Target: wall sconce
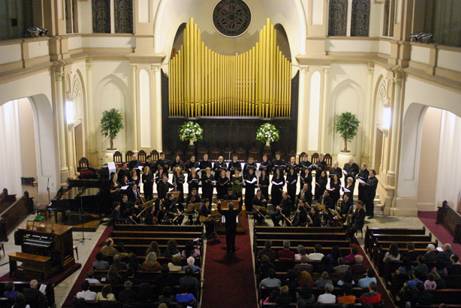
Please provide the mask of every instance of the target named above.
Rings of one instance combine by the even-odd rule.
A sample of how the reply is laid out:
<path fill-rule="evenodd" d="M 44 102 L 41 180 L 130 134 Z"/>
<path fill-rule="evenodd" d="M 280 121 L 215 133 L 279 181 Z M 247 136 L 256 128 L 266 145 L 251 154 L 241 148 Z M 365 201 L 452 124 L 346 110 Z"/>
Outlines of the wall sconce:
<path fill-rule="evenodd" d="M 75 109 L 75 105 L 73 101 L 66 101 L 65 104 L 65 115 L 66 123 L 69 125 L 73 124 L 75 120 L 76 113 Z"/>
<path fill-rule="evenodd" d="M 382 112 L 382 129 L 386 131 L 387 131 L 391 128 L 392 118 L 392 113 L 391 106 L 389 105 L 384 105 Z"/>

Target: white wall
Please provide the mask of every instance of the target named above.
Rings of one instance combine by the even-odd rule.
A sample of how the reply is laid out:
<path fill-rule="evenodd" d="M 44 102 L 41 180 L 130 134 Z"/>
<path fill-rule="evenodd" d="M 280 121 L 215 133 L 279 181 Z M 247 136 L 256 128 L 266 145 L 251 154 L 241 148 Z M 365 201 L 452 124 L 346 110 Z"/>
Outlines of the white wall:
<path fill-rule="evenodd" d="M 461 126 L 461 117 L 447 111 L 442 111 L 441 124 L 439 156 L 437 184 L 436 202 L 439 206 L 443 200 L 447 200 L 450 206 L 457 210 L 461 209 Z"/>
<path fill-rule="evenodd" d="M 327 102 L 327 132 L 326 136 L 330 136 L 329 146 L 327 147 L 326 151 L 337 155 L 343 148 L 343 140 L 335 131 L 334 126 L 335 120 L 335 116 L 343 112 L 350 112 L 356 115 L 360 121 L 360 125 L 358 135 L 348 144 L 348 148 L 358 160 L 361 152 L 362 142 L 362 138 L 366 130 L 366 126 L 365 119 L 372 104 L 367 100 L 368 82 L 368 70 L 366 65 L 362 64 L 332 64 L 328 74 L 329 80 L 327 95 L 328 95 Z"/>
<path fill-rule="evenodd" d="M 168 62 L 176 31 L 181 24 L 188 21 L 190 17 L 193 17 L 202 33 L 202 38 L 207 46 L 219 53 L 233 54 L 250 49 L 258 41 L 258 34 L 264 25 L 266 18 L 270 18 L 274 24 L 279 23 L 284 27 L 287 34 L 291 50 L 291 55 L 294 56 L 305 53 L 306 24 L 303 7 L 301 1 L 297 0 L 266 0 L 262 1 L 258 0 L 249 0 L 245 1 L 251 10 L 252 16 L 251 22 L 246 32 L 237 38 L 229 38 L 219 33 L 214 26 L 212 18 L 213 14 L 213 9 L 219 0 L 200 1 L 192 0 L 162 0 L 158 8 L 156 18 L 154 32 L 156 52 L 166 54 Z"/>
<path fill-rule="evenodd" d="M 90 151 L 98 153 L 99 158 L 102 158 L 105 149 L 109 147 L 109 142 L 108 138 L 104 138 L 101 133 L 99 124 L 103 111 L 115 108 L 119 110 L 123 113 L 124 121 L 124 128 L 119 134 L 114 141 L 114 146 L 121 151 L 134 150 L 134 138 L 135 122 L 133 118 L 135 112 L 134 101 L 132 98 L 131 81 L 131 67 L 128 62 L 112 61 L 96 61 L 91 63 L 90 75 L 91 83 L 91 98 L 88 107 L 90 111 L 88 115 L 89 117 L 88 137 L 90 141 Z"/>
<path fill-rule="evenodd" d="M 19 126 L 21 154 L 20 156 L 21 166 L 21 177 L 32 177 L 37 178 L 37 166 L 35 146 L 36 145 L 35 140 L 34 117 L 31 103 L 27 100 L 18 100 L 19 110 Z"/>

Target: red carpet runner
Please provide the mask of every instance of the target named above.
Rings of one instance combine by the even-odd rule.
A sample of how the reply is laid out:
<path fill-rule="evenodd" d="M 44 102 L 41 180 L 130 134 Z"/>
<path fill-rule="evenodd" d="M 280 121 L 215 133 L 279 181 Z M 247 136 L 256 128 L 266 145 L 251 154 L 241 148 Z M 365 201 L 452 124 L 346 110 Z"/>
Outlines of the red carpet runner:
<path fill-rule="evenodd" d="M 442 243 L 452 243 L 453 252 L 459 256 L 461 256 L 461 244 L 453 243 L 453 237 L 447 229 L 440 224 L 436 224 L 437 212 L 419 211 L 418 213 L 418 217 L 435 237 Z"/>
<path fill-rule="evenodd" d="M 230 259 L 226 259 L 225 238 L 224 234 L 219 237 L 221 243 L 217 244 L 208 244 L 206 252 L 202 308 L 227 308 L 225 307 L 252 308 L 257 307 L 252 259 L 252 252 L 249 232 L 248 227 L 248 220 L 245 214 L 241 218 L 241 223 L 246 232 L 236 236 L 236 254 L 234 258 Z"/>

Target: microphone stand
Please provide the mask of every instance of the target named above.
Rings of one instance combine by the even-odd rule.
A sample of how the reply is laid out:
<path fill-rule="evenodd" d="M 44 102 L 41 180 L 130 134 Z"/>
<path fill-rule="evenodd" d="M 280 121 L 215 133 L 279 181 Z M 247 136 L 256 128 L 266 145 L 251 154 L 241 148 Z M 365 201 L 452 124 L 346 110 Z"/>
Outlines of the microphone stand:
<path fill-rule="evenodd" d="M 85 191 L 86 191 L 86 187 L 79 187 L 79 190 L 81 190 L 77 196 L 80 200 L 80 202 L 79 217 L 81 226 L 82 236 L 80 239 L 74 239 L 74 241 L 79 241 L 80 243 L 84 243 L 86 239 L 87 240 L 91 240 L 91 238 L 85 238 L 85 231 L 84 233 L 85 223 L 83 217 L 83 198 L 82 196 Z"/>

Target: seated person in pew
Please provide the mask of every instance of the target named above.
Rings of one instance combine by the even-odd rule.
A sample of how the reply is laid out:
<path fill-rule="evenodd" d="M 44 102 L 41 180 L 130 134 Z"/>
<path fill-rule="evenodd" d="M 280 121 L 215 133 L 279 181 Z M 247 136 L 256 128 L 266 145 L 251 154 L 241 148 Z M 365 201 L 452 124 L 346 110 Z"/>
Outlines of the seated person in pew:
<path fill-rule="evenodd" d="M 322 304 L 335 304 L 336 302 L 336 296 L 333 294 L 331 293 L 334 291 L 334 287 L 331 283 L 327 283 L 324 287 L 324 293 L 320 295 L 319 296 L 317 302 L 317 303 Z"/>
<path fill-rule="evenodd" d="M 297 262 L 301 261 L 302 256 L 304 256 L 304 254 L 307 258 L 307 249 L 302 245 L 298 245 L 297 248 L 297 253 L 295 253 L 294 258 L 295 261 Z"/>
<path fill-rule="evenodd" d="M 48 307 L 48 301 L 41 286 L 37 280 L 33 279 L 34 280 L 31 280 L 29 284 L 29 288 L 27 288 L 23 289 L 23 293 L 27 303 L 33 308 L 44 308 Z"/>
<path fill-rule="evenodd" d="M 399 252 L 399 249 L 397 244 L 391 244 L 389 251 L 386 252 L 384 256 L 383 261 L 384 263 L 399 262 L 401 258 L 401 256 Z"/>
<path fill-rule="evenodd" d="M 452 255 L 451 258 L 451 264 L 449 267 L 449 271 L 450 275 L 457 276 L 461 276 L 461 263 L 458 256 L 456 255 Z"/>
<path fill-rule="evenodd" d="M 99 251 L 96 255 L 96 259 L 93 263 L 93 269 L 98 270 L 105 270 L 109 269 L 110 265 L 108 261 L 104 260 L 104 255 L 100 252 Z"/>
<path fill-rule="evenodd" d="M 373 281 L 369 283 L 368 288 L 368 292 L 365 293 L 360 296 L 360 301 L 363 305 L 367 305 L 380 304 L 382 301 L 382 297 L 380 293 L 376 291 L 377 287 L 377 283 Z"/>
<path fill-rule="evenodd" d="M 269 276 L 270 271 L 275 271 L 275 267 L 273 263 L 270 260 L 268 256 L 264 255 L 262 255 L 258 266 L 257 272 L 260 279 L 263 279 Z"/>
<path fill-rule="evenodd" d="M 374 278 L 374 273 L 372 269 L 369 269 L 367 273 L 364 275 L 366 276 L 358 280 L 358 286 L 361 288 L 365 289 L 369 287 L 370 283 L 374 283 L 376 286 L 377 280 L 375 276 Z"/>
<path fill-rule="evenodd" d="M 193 269 L 189 267 L 185 269 L 185 276 L 181 277 L 179 280 L 180 289 L 185 290 L 195 295 L 196 297 L 199 293 L 200 287 L 200 282 L 194 275 Z"/>
<path fill-rule="evenodd" d="M 157 255 L 156 253 L 152 251 L 147 254 L 141 268 L 143 271 L 154 272 L 158 272 L 161 270 L 161 266 L 157 259 Z"/>
<path fill-rule="evenodd" d="M 114 247 L 114 241 L 110 238 L 108 238 L 104 243 L 102 249 L 101 247 L 100 253 L 105 257 L 112 257 L 117 254 L 118 254 L 118 250 Z"/>
<path fill-rule="evenodd" d="M 354 264 L 352 264 L 350 269 L 354 276 L 358 275 L 362 275 L 368 270 L 363 264 L 364 258 L 362 255 L 358 254 L 355 256 L 355 260 Z"/>
<path fill-rule="evenodd" d="M 268 240 L 264 242 L 264 248 L 262 249 L 258 252 L 258 259 L 261 259 L 261 256 L 264 255 L 268 256 L 271 261 L 273 262 L 276 258 L 276 254 L 274 250 L 272 248 L 272 242 Z"/>
<path fill-rule="evenodd" d="M 280 279 L 276 278 L 276 275 L 275 270 L 270 270 L 268 273 L 268 277 L 265 278 L 261 280 L 259 285 L 260 289 L 265 289 L 280 288 L 281 284 L 281 283 Z"/>
<path fill-rule="evenodd" d="M 277 307 L 284 308 L 289 307 L 291 300 L 290 290 L 288 286 L 286 285 L 284 285 L 280 287 L 280 293 L 276 300 L 277 306 Z"/>
<path fill-rule="evenodd" d="M 350 305 L 355 304 L 357 299 L 355 295 L 353 294 L 352 290 L 353 289 L 349 287 L 345 287 L 341 289 L 341 295 L 337 297 L 337 303 L 339 304 Z"/>
<path fill-rule="evenodd" d="M 183 269 L 185 271 L 189 269 L 191 270 L 193 274 L 197 274 L 201 272 L 201 268 L 199 266 L 195 265 L 195 259 L 193 256 L 189 256 L 186 260 L 187 265 L 184 266 Z"/>
<path fill-rule="evenodd" d="M 109 285 L 107 285 L 102 288 L 101 292 L 98 292 L 96 296 L 96 301 L 116 301 L 115 296 L 112 292 L 112 287 Z"/>
<path fill-rule="evenodd" d="M 324 257 L 324 255 L 322 252 L 322 247 L 320 244 L 316 244 L 313 251 L 310 253 L 307 256 L 310 262 L 321 262 Z"/>
<path fill-rule="evenodd" d="M 90 285 L 88 281 L 85 280 L 82 284 L 81 289 L 76 295 L 77 300 L 78 299 L 82 299 L 86 301 L 95 301 L 96 299 L 96 292 L 94 292 L 89 289 Z"/>
<path fill-rule="evenodd" d="M 280 261 L 289 261 L 294 260 L 294 256 L 295 254 L 290 248 L 291 245 L 290 242 L 291 241 L 285 240 L 283 242 L 283 248 L 279 250 L 278 250 L 277 254 Z"/>
<path fill-rule="evenodd" d="M 314 284 L 316 288 L 322 289 L 325 288 L 326 285 L 329 284 L 333 285 L 332 279 L 330 277 L 328 273 L 329 272 L 323 271 L 320 276 L 315 282 Z"/>
<path fill-rule="evenodd" d="M 129 280 L 128 280 L 123 283 L 124 288 L 118 294 L 118 298 L 117 296 L 118 301 L 124 304 L 132 303 L 132 302 L 136 301 L 136 293 L 133 289 L 133 283 Z"/>
<path fill-rule="evenodd" d="M 176 255 L 172 258 L 171 262 L 168 262 L 168 267 L 170 272 L 178 272 L 182 271 L 182 265 L 181 267 L 182 261 L 182 259 L 180 255 Z"/>
<path fill-rule="evenodd" d="M 176 294 L 175 299 L 178 304 L 180 304 L 188 306 L 194 306 L 196 302 L 196 298 L 193 293 L 186 291 L 188 290 L 181 289 L 179 293 Z"/>
<path fill-rule="evenodd" d="M 309 259 L 307 255 L 303 255 L 301 258 L 300 262 L 294 266 L 293 270 L 297 273 L 304 271 L 308 272 L 312 272 L 313 270 L 313 265 L 309 263 Z"/>

